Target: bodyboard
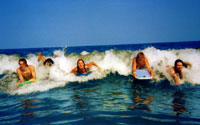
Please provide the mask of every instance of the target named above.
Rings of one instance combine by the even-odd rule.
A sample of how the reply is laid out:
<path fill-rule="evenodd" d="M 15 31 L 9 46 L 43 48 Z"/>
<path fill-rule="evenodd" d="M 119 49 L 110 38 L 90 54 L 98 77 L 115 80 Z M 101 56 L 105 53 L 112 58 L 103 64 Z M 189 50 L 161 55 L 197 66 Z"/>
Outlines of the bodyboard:
<path fill-rule="evenodd" d="M 23 82 L 18 84 L 18 86 L 23 86 L 23 85 L 32 83 L 32 81 L 30 80 L 26 81 Z M 36 82 L 40 80 L 38 79 L 37 77 Z"/>
<path fill-rule="evenodd" d="M 86 72 L 88 73 L 80 73 L 76 76 L 87 76 L 91 74 L 91 72 Z"/>
<path fill-rule="evenodd" d="M 150 73 L 145 69 L 136 69 L 136 73 L 137 75 L 136 79 L 143 80 L 153 79 L 152 78 L 152 77 Z"/>

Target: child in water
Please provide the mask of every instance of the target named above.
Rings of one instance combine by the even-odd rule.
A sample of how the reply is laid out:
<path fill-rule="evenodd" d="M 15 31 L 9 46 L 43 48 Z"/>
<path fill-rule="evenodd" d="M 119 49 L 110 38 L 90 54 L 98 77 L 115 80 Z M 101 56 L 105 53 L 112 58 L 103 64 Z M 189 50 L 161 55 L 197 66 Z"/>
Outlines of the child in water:
<path fill-rule="evenodd" d="M 180 85 L 180 80 L 184 79 L 183 78 L 183 72 L 182 71 L 183 67 L 188 68 L 188 67 L 191 68 L 192 66 L 193 65 L 188 62 L 183 62 L 182 60 L 178 59 L 177 59 L 174 64 L 174 66 L 168 67 L 167 68 L 168 73 L 171 75 L 174 80 L 174 81 L 176 85 Z"/>
<path fill-rule="evenodd" d="M 36 80 L 36 74 L 34 66 L 30 65 L 28 65 L 26 59 L 23 58 L 18 61 L 18 62 L 20 66 L 16 71 L 18 75 L 19 79 L 20 80 L 16 83 L 17 87 L 19 83 L 23 83 L 25 81 L 32 80 L 30 81 L 35 82 Z"/>
<path fill-rule="evenodd" d="M 38 54 L 38 61 L 39 63 L 41 59 L 42 61 L 44 66 L 47 66 L 51 67 L 54 63 L 54 61 L 50 58 L 45 59 L 45 58 L 40 51 Z M 56 56 L 55 54 L 54 56 Z"/>
<path fill-rule="evenodd" d="M 143 52 L 139 52 L 136 57 L 133 58 L 132 65 L 132 69 L 133 77 L 136 78 L 137 77 L 136 70 L 137 68 L 141 69 L 146 68 L 153 78 L 155 76 L 150 66 L 148 61 Z"/>
<path fill-rule="evenodd" d="M 101 69 L 101 67 L 100 67 L 94 62 L 93 61 L 88 64 L 85 64 L 83 59 L 78 59 L 77 63 L 77 67 L 76 67 L 73 69 L 72 69 L 70 73 L 75 73 L 76 75 L 83 74 L 88 74 L 90 69 L 92 65 L 96 66 L 100 71 Z"/>

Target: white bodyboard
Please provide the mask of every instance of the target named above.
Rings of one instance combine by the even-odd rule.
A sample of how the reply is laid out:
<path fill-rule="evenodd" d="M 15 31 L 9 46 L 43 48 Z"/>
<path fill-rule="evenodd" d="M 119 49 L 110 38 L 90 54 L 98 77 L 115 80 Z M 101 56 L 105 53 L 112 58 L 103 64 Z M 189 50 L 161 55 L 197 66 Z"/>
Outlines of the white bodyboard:
<path fill-rule="evenodd" d="M 136 73 L 137 75 L 136 79 L 145 80 L 152 79 L 152 77 L 150 73 L 145 69 L 136 69 Z"/>

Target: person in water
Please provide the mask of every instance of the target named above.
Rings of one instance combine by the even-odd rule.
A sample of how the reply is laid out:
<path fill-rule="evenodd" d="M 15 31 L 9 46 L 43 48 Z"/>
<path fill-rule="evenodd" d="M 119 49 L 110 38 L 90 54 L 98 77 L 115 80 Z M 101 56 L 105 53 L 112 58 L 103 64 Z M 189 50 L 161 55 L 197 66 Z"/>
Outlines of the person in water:
<path fill-rule="evenodd" d="M 150 66 L 148 61 L 143 52 L 139 52 L 136 57 L 133 58 L 132 65 L 132 69 L 133 77 L 136 78 L 137 77 L 136 70 L 137 68 L 141 69 L 146 68 L 153 78 L 155 76 Z"/>
<path fill-rule="evenodd" d="M 188 68 L 188 67 L 191 68 L 192 66 L 193 65 L 188 62 L 183 62 L 182 60 L 178 59 L 177 59 L 174 64 L 174 66 L 168 67 L 167 68 L 168 73 L 172 76 L 176 85 L 180 85 L 180 81 L 178 81 L 183 79 L 183 75 L 182 71 L 183 67 Z"/>
<path fill-rule="evenodd" d="M 50 58 L 45 59 L 45 58 L 40 51 L 38 54 L 38 61 L 39 63 L 41 59 L 42 61 L 44 66 L 49 66 L 49 67 L 53 65 L 54 63 L 54 61 Z M 55 55 L 54 54 L 54 56 L 55 56 Z"/>
<path fill-rule="evenodd" d="M 77 67 L 76 67 L 73 69 L 72 69 L 70 73 L 75 73 L 76 75 L 83 74 L 88 74 L 90 69 L 92 65 L 96 66 L 100 71 L 101 69 L 101 67 L 100 67 L 94 62 L 93 61 L 88 64 L 85 64 L 83 59 L 78 59 L 77 63 Z"/>
<path fill-rule="evenodd" d="M 34 66 L 30 65 L 28 65 L 26 59 L 23 58 L 18 61 L 18 62 L 20 66 L 16 71 L 18 75 L 19 79 L 19 80 L 16 84 L 18 87 L 18 84 L 23 82 L 25 81 L 32 80 L 30 81 L 35 82 L 36 80 L 36 74 Z"/>

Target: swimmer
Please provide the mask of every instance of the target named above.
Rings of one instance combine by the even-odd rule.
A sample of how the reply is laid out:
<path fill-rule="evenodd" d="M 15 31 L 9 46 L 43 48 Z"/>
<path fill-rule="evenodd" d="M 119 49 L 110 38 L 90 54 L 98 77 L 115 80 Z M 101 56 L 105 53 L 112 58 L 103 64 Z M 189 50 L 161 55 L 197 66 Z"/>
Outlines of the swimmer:
<path fill-rule="evenodd" d="M 30 65 L 28 65 L 26 59 L 23 58 L 18 61 L 18 62 L 20 66 L 16 71 L 18 75 L 19 79 L 19 80 L 16 84 L 18 87 L 18 84 L 23 82 L 25 81 L 32 80 L 30 81 L 35 82 L 36 80 L 36 74 L 34 66 Z"/>
<path fill-rule="evenodd" d="M 42 61 L 44 66 L 48 66 L 51 67 L 54 63 L 54 61 L 50 58 L 45 59 L 45 58 L 40 51 L 38 54 L 38 61 L 39 63 L 41 59 Z"/>
<path fill-rule="evenodd" d="M 182 60 L 178 59 L 177 59 L 174 64 L 175 65 L 170 67 L 169 65 L 167 68 L 168 73 L 172 76 L 176 85 L 180 85 L 180 83 L 179 79 L 182 80 L 183 79 L 183 75 L 182 71 L 183 67 L 188 68 L 188 67 L 191 68 L 192 66 L 193 65 L 188 62 L 183 62 Z"/>
<path fill-rule="evenodd" d="M 150 66 L 148 61 L 143 52 L 139 52 L 136 57 L 133 58 L 132 65 L 132 69 L 133 77 L 136 78 L 137 77 L 136 70 L 137 68 L 141 69 L 146 68 L 153 78 L 155 76 Z"/>
<path fill-rule="evenodd" d="M 89 71 L 92 65 L 96 66 L 99 70 L 102 70 L 101 67 L 100 67 L 94 62 L 93 61 L 88 64 L 85 64 L 83 59 L 78 59 L 77 63 L 77 67 L 76 67 L 73 69 L 72 69 L 70 73 L 75 73 L 76 75 L 81 74 L 85 74 L 89 73 Z"/>

